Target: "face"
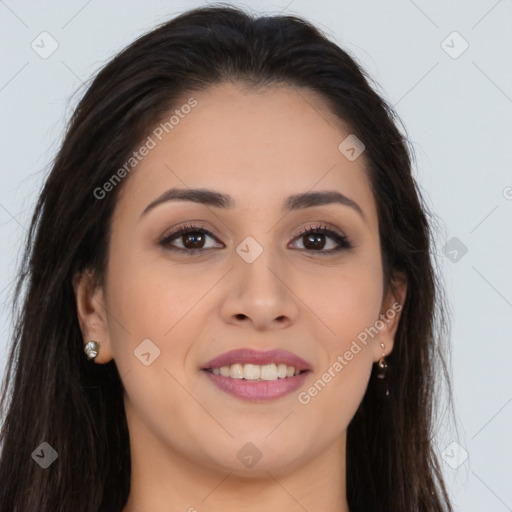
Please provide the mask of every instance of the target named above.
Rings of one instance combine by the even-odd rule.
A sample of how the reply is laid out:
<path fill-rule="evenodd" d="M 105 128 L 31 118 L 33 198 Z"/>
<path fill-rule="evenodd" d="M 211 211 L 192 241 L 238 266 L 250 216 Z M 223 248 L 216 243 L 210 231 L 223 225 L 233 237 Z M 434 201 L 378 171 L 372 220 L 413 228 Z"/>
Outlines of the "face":
<path fill-rule="evenodd" d="M 112 222 L 108 265 L 103 286 L 94 288 L 85 276 L 75 284 L 80 322 L 86 340 L 100 341 L 100 352 L 94 362 L 101 364 L 114 358 L 124 384 L 127 416 L 132 443 L 144 443 L 146 456 L 157 460 L 163 453 L 201 466 L 239 472 L 294 469 L 328 451 L 338 458 L 344 444 L 346 430 L 364 395 L 373 363 L 391 351 L 398 320 L 397 300 L 402 304 L 403 296 L 383 296 L 383 280 L 376 206 L 365 170 L 365 154 L 350 160 L 338 147 L 350 133 L 313 92 L 285 87 L 251 91 L 226 83 L 192 96 L 198 103 L 167 133 L 150 134 L 155 144 L 127 178 L 120 192 Z M 268 359 L 251 359 L 247 353 L 209 365 L 215 357 L 243 348 L 261 352 L 280 350 Z M 189 193 L 196 188 L 213 192 L 197 201 L 168 194 L 173 189 Z M 307 370 L 294 377 L 283 377 L 290 367 Z M 247 456 L 261 457 L 254 465 Z M 329 191 L 331 196 L 310 194 Z"/>

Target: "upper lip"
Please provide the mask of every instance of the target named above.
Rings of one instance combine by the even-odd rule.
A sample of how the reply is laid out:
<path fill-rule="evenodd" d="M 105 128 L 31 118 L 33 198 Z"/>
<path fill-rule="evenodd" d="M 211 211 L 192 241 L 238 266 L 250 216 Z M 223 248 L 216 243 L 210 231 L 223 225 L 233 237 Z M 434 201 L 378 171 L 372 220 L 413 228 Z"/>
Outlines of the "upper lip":
<path fill-rule="evenodd" d="M 262 365 L 274 363 L 279 364 L 285 364 L 289 366 L 293 366 L 296 370 L 312 370 L 311 365 L 306 361 L 300 357 L 288 351 L 280 349 L 276 349 L 263 351 L 248 348 L 232 350 L 222 354 L 207 362 L 201 369 L 219 368 L 225 366 L 230 366 L 237 363 L 242 364 L 246 363 L 251 364 Z"/>

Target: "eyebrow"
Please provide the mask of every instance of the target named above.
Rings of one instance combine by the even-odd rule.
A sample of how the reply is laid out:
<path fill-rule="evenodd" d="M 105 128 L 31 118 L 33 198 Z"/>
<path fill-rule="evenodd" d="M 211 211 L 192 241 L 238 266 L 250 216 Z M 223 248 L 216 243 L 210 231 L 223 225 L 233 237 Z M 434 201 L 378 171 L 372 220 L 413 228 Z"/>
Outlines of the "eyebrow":
<path fill-rule="evenodd" d="M 187 189 L 171 188 L 147 205 L 141 214 L 141 217 L 159 205 L 171 201 L 190 201 L 217 208 L 232 209 L 236 206 L 236 201 L 229 195 L 208 189 Z M 354 210 L 366 221 L 364 213 L 361 207 L 353 200 L 338 191 L 319 191 L 302 193 L 289 196 L 283 204 L 282 209 L 283 214 L 290 211 L 331 204 L 339 204 L 350 207 Z"/>

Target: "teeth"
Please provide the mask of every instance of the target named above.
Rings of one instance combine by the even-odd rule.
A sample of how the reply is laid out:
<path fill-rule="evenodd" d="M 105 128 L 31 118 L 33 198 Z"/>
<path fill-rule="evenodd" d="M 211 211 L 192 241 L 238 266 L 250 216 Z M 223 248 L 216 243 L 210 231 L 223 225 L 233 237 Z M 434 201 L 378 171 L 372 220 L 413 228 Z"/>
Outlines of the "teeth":
<path fill-rule="evenodd" d="M 230 368 L 230 377 L 240 379 L 244 378 L 244 369 L 241 364 L 232 364 Z"/>
<path fill-rule="evenodd" d="M 277 374 L 278 378 L 285 378 L 287 375 L 287 365 L 285 364 L 278 364 L 277 367 Z"/>
<path fill-rule="evenodd" d="M 226 377 L 237 378 L 235 379 L 257 380 L 274 381 L 279 378 L 281 379 L 299 374 L 301 370 L 296 370 L 295 367 L 280 363 L 280 364 L 273 363 L 264 365 L 246 364 L 242 365 L 242 364 L 237 363 L 230 366 L 226 366 L 211 369 L 212 373 Z"/>
<path fill-rule="evenodd" d="M 277 365 L 273 363 L 272 364 L 266 365 L 261 366 L 261 373 L 260 378 L 263 380 L 276 380 L 278 377 Z"/>

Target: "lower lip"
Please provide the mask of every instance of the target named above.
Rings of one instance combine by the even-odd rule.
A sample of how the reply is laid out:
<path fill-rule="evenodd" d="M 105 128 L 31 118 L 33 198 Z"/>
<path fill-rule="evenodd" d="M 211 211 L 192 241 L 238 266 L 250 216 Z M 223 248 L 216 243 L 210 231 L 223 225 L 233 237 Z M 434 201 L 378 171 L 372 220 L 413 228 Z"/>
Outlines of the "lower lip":
<path fill-rule="evenodd" d="M 286 395 L 298 389 L 304 382 L 310 371 L 305 371 L 295 376 L 282 379 L 279 378 L 274 381 L 250 380 L 232 378 L 216 375 L 208 371 L 202 370 L 212 382 L 224 392 L 245 400 L 254 402 L 265 401 L 276 399 Z"/>

